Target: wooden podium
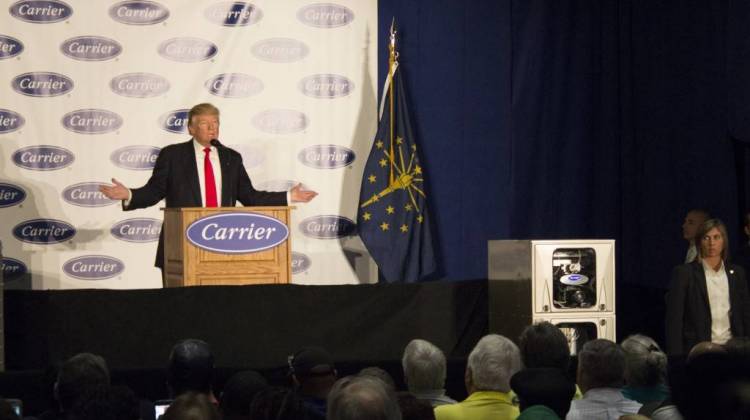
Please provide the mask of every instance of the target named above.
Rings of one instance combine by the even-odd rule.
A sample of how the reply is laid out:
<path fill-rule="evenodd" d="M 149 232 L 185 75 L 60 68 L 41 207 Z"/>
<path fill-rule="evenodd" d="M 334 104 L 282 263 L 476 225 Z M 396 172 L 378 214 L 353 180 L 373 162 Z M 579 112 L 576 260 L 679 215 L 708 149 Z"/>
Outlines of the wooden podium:
<path fill-rule="evenodd" d="M 273 207 L 166 208 L 163 227 L 165 235 L 164 253 L 165 287 L 197 286 L 206 285 L 236 285 L 282 283 L 289 283 L 291 276 L 291 235 L 287 240 L 273 248 L 252 253 L 232 254 L 209 251 L 196 246 L 186 238 L 186 230 L 190 224 L 201 218 L 222 213 L 255 213 L 275 218 L 288 227 L 290 219 L 290 212 L 294 207 L 281 206 Z"/>

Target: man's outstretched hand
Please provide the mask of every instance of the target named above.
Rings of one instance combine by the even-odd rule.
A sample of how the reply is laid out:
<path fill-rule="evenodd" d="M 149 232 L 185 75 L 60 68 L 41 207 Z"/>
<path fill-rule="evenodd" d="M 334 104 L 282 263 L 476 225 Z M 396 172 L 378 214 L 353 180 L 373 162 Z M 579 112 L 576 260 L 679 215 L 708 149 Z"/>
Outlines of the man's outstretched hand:
<path fill-rule="evenodd" d="M 113 186 L 101 186 L 98 191 L 102 192 L 107 198 L 114 200 L 127 200 L 129 197 L 129 189 L 122 184 L 118 181 L 112 177 Z"/>
<path fill-rule="evenodd" d="M 310 201 L 318 195 L 318 193 L 314 191 L 310 190 L 303 190 L 300 183 L 299 183 L 290 189 L 290 197 L 292 202 L 303 202 L 305 203 Z"/>

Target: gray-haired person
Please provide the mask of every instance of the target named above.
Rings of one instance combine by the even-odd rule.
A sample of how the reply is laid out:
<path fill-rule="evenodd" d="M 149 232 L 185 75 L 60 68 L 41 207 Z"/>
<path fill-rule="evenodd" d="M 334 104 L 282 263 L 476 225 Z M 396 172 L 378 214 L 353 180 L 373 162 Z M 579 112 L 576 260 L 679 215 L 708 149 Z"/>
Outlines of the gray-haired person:
<path fill-rule="evenodd" d="M 383 381 L 375 377 L 367 375 L 346 376 L 337 381 L 328 396 L 327 420 L 401 420 L 402 416 L 395 395 L 389 393 Z"/>
<path fill-rule="evenodd" d="M 402 366 L 408 391 L 418 399 L 428 401 L 434 407 L 446 404 L 453 404 L 457 402 L 446 395 L 445 390 L 446 373 L 447 369 L 445 355 L 438 347 L 428 341 L 420 339 L 414 339 L 405 347 L 402 359 Z"/>

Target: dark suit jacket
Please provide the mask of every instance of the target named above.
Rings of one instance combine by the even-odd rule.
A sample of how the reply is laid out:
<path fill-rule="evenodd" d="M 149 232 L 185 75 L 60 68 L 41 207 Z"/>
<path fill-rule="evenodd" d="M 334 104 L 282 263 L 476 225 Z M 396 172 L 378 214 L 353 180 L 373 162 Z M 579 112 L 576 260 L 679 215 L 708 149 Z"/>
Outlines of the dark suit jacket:
<path fill-rule="evenodd" d="M 700 342 L 711 340 L 711 327 L 712 321 L 704 269 L 700 260 L 690 263 L 677 266 L 673 269 L 669 292 L 667 296 L 666 330 L 667 352 L 672 355 L 680 355 L 687 354 L 694 345 Z M 725 263 L 725 269 L 728 279 L 730 303 L 730 324 L 732 336 L 745 336 L 750 333 L 750 296 L 744 270 L 741 266 Z"/>
<path fill-rule="evenodd" d="M 194 148 L 192 139 L 186 142 L 167 146 L 160 151 L 151 176 L 144 187 L 131 190 L 132 194 L 131 200 L 125 211 L 149 207 L 166 198 L 167 208 L 184 207 L 202 207 L 202 200 Z M 243 165 L 241 155 L 232 149 L 221 146 L 218 150 L 221 166 L 222 183 L 221 188 L 221 207 L 234 207 L 237 201 L 246 206 L 286 205 L 286 192 L 269 192 L 255 190 Z M 163 264 L 164 243 L 164 230 L 162 230 L 158 246 L 155 266 L 162 268 Z"/>

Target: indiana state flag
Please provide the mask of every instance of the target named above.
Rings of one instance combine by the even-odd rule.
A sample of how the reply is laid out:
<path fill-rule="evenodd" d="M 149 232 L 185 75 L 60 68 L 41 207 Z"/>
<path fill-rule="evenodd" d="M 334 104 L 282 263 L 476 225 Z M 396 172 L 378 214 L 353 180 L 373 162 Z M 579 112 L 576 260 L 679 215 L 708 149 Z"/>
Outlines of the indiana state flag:
<path fill-rule="evenodd" d="M 359 235 L 378 266 L 383 277 L 388 282 L 416 282 L 436 270 L 436 266 L 427 208 L 427 202 L 424 186 L 425 172 L 418 157 L 419 150 L 412 132 L 402 81 L 398 71 L 394 71 L 392 83 L 383 99 L 384 108 L 381 115 L 377 132 L 363 175 L 361 186 L 357 222 Z"/>

